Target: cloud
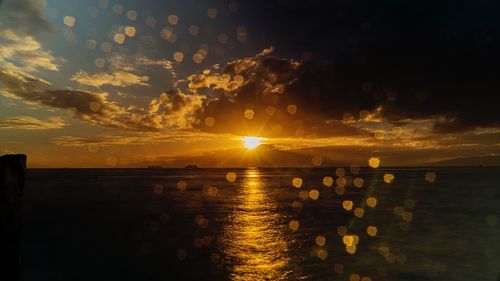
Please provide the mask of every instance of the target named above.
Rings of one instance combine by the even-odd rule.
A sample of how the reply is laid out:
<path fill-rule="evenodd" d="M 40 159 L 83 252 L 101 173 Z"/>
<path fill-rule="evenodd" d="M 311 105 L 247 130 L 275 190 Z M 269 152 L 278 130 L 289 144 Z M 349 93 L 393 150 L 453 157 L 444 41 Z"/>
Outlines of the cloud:
<path fill-rule="evenodd" d="M 44 6 L 44 1 L 9 1 L 2 2 L 0 17 L 0 94 L 7 97 L 21 99 L 28 103 L 47 106 L 53 108 L 68 110 L 75 117 L 95 125 L 137 131 L 155 131 L 171 128 L 189 128 L 194 121 L 191 112 L 200 106 L 202 98 L 174 92 L 160 96 L 157 110 L 153 112 L 154 106 L 146 110 L 137 108 L 133 106 L 123 106 L 108 99 L 107 93 L 98 93 L 69 89 L 58 89 L 52 86 L 50 82 L 39 77 L 38 73 L 42 70 L 58 71 L 60 59 L 56 58 L 52 53 L 43 49 L 40 41 L 44 35 L 52 30 L 50 24 L 43 19 L 42 14 Z M 141 85 L 148 86 L 149 77 L 134 74 L 137 65 L 148 66 L 157 65 L 169 71 L 173 71 L 173 64 L 165 59 L 156 61 L 143 56 L 134 56 L 131 61 L 120 55 L 115 55 L 110 60 L 112 74 L 103 73 L 91 74 L 81 71 L 73 76 L 72 80 L 87 85 L 98 87 L 105 85 L 120 87 L 132 85 Z"/>
<path fill-rule="evenodd" d="M 65 127 L 67 124 L 62 118 L 58 117 L 51 117 L 44 121 L 30 116 L 17 116 L 15 117 L 11 117 L 7 118 L 0 122 L 0 128 L 19 129 L 37 130 L 58 129 Z"/>
<path fill-rule="evenodd" d="M 19 23 L 19 25 L 12 25 L 10 21 L 5 21 L 5 15 L 0 16 L 0 68 L 2 72 L 16 78 L 20 81 L 37 80 L 43 81 L 46 85 L 50 83 L 36 77 L 36 74 L 42 70 L 46 70 L 55 71 L 59 70 L 59 63 L 62 59 L 54 57 L 51 52 L 44 50 L 40 42 L 36 37 L 36 34 L 26 34 L 26 31 L 23 29 L 24 23 Z M 21 17 L 22 13 L 20 13 L 15 18 Z M 14 13 L 11 11 L 7 11 L 3 13 Z M 40 32 L 46 30 L 41 28 Z M 1 83 L 6 81 L 0 81 Z"/>
<path fill-rule="evenodd" d="M 23 99 L 26 103 L 39 104 L 59 109 L 64 109 L 69 111 L 76 117 L 87 122 L 108 127 L 123 128 L 128 128 L 125 108 L 121 107 L 116 103 L 108 100 L 106 93 L 95 93 L 66 89 L 54 90 L 48 82 L 31 76 L 18 76 L 9 72 L 8 70 L 0 70 L 0 84 L 3 88 L 1 93 L 9 97 L 12 96 Z"/>
<path fill-rule="evenodd" d="M 159 98 L 151 101 L 147 109 L 142 109 L 131 106 L 126 107 L 108 99 L 107 93 L 96 93 L 84 91 L 67 89 L 53 89 L 48 82 L 36 78 L 26 77 L 18 77 L 0 70 L 0 84 L 4 87 L 2 91 L 16 97 L 22 98 L 26 102 L 48 106 L 54 108 L 68 110 L 73 116 L 89 123 L 102 126 L 134 131 L 154 131 L 174 129 L 188 129 L 192 128 L 197 119 L 196 115 L 202 106 L 204 96 L 173 91 L 161 94 Z"/>
<path fill-rule="evenodd" d="M 363 134 L 363 131 L 335 119 L 321 111 L 311 110 L 308 107 L 309 100 L 303 101 L 299 100 L 300 94 L 289 90 L 301 79 L 302 71 L 301 64 L 298 60 L 277 58 L 272 55 L 272 49 L 267 49 L 256 56 L 231 61 L 223 65 L 217 65 L 201 73 L 188 76 L 184 86 L 189 90 L 199 95 L 207 96 L 202 109 L 198 115 L 199 122 L 195 123 L 195 127 L 208 132 L 227 133 L 242 135 L 257 135 L 269 137 L 295 137 L 308 138 L 330 136 L 349 136 Z"/>
<path fill-rule="evenodd" d="M 31 104 L 39 104 L 55 108 L 69 110 L 75 117 L 93 124 L 109 127 L 136 130 L 146 130 L 150 128 L 142 128 L 130 121 L 130 115 L 125 108 L 107 99 L 107 95 L 103 93 L 96 93 L 67 89 L 54 89 L 50 82 L 36 76 L 40 70 L 46 70 L 55 71 L 59 70 L 58 60 L 50 52 L 43 50 L 40 40 L 43 34 L 51 31 L 51 25 L 43 19 L 42 12 L 44 5 L 44 1 L 31 1 L 5 1 L 0 7 L 1 11 L 0 20 L 0 82 L 1 92 L 2 96 L 20 98 Z M 149 79 L 145 76 L 141 77 L 117 70 L 113 75 L 90 75 L 82 72 L 75 77 L 83 83 L 99 86 L 105 84 L 120 86 L 132 84 L 144 84 Z"/>
<path fill-rule="evenodd" d="M 74 81 L 82 85 L 92 86 L 96 88 L 107 85 L 118 87 L 125 87 L 133 85 L 150 86 L 149 82 L 150 76 L 138 74 L 143 72 L 154 66 L 158 66 L 170 73 L 172 77 L 176 77 L 173 62 L 165 59 L 160 59 L 156 60 L 140 54 L 133 55 L 131 56 L 116 52 L 114 53 L 108 58 L 110 73 L 104 72 L 96 73 L 92 74 L 82 70 L 73 75 L 70 80 Z"/>
<path fill-rule="evenodd" d="M 51 32 L 53 29 L 52 25 L 43 18 L 43 11 L 46 4 L 44 0 L 3 0 L 0 4 L 0 15 L 1 29 L 6 30 L 15 30 L 15 33 L 21 37 L 30 36 L 37 38 Z"/>
<path fill-rule="evenodd" d="M 147 82 L 149 79 L 149 77 L 144 75 L 142 76 L 135 75 L 135 74 L 123 71 L 117 71 L 110 74 L 106 73 L 102 73 L 90 74 L 82 70 L 77 73 L 71 77 L 71 80 L 83 85 L 87 85 L 95 87 L 99 87 L 105 85 L 109 85 L 117 87 L 124 87 L 134 85 L 150 86 Z"/>
<path fill-rule="evenodd" d="M 42 70 L 50 70 L 55 71 L 59 69 L 58 64 L 58 59 L 53 56 L 49 51 L 43 50 L 40 39 L 50 33 L 53 29 L 50 23 L 43 18 L 43 10 L 45 6 L 45 1 L 39 0 L 5 0 L 0 6 L 0 67 L 5 70 L 19 76 L 30 76 L 35 72 Z"/>
<path fill-rule="evenodd" d="M 25 100 L 38 103 L 55 108 L 63 109 L 67 109 L 77 117 L 88 122 L 105 126 L 121 128 L 126 127 L 125 122 L 120 122 L 121 116 L 125 113 L 125 109 L 114 102 L 107 100 L 107 95 L 103 93 L 94 93 L 72 90 L 45 90 L 40 92 L 30 93 L 19 93 Z"/>
<path fill-rule="evenodd" d="M 357 117 L 361 110 L 370 110 L 382 103 L 384 117 L 392 122 L 404 119 L 436 118 L 435 133 L 465 132 L 478 127 L 500 126 L 500 113 L 496 105 L 500 102 L 498 77 L 500 61 L 500 54 L 497 50 L 500 45 L 499 29 L 495 14 L 499 14 L 500 6 L 478 1 L 464 1 L 463 5 L 451 6 L 445 2 L 414 1 L 405 5 L 394 5 L 392 1 L 361 4 L 355 1 L 322 1 L 319 9 L 317 1 L 270 1 L 263 10 L 259 2 L 248 4 L 244 11 L 248 16 L 258 18 L 261 26 L 265 27 L 266 37 L 277 43 L 287 53 L 305 53 L 303 67 L 305 76 L 303 94 L 314 105 L 323 100 L 325 106 L 316 106 L 320 110 L 327 105 L 333 106 L 330 112 L 338 121 L 345 112 Z M 452 12 L 453 17 L 441 16 Z"/>
<path fill-rule="evenodd" d="M 163 69 L 167 70 L 171 75 L 172 77 L 176 77 L 174 66 L 176 63 L 166 59 L 153 59 L 144 55 L 140 54 L 130 55 L 126 55 L 122 53 L 114 53 L 108 60 L 110 64 L 110 69 L 113 71 L 122 71 L 131 72 L 138 71 L 140 66 L 146 68 L 154 66 L 159 66 Z"/>
<path fill-rule="evenodd" d="M 148 111 L 139 118 L 137 123 L 145 124 L 162 129 L 166 128 L 175 129 L 191 129 L 197 121 L 197 117 L 198 111 L 202 108 L 202 104 L 205 97 L 201 95 L 187 94 L 180 92 L 172 92 L 168 93 L 162 93 L 158 99 L 153 99 L 150 103 Z"/>
<path fill-rule="evenodd" d="M 59 63 L 62 59 L 54 57 L 51 52 L 43 49 L 39 39 L 49 33 L 52 29 L 51 25 L 43 19 L 42 12 L 45 5 L 45 1 L 6 0 L 0 6 L 0 86 L 0 94 L 9 97 L 19 97 L 13 92 L 20 91 L 28 91 L 36 89 L 38 87 L 46 87 L 51 84 L 49 82 L 37 77 L 38 72 L 46 70 L 55 71 L 59 70 Z"/>
<path fill-rule="evenodd" d="M 50 142 L 60 146 L 75 147 L 82 147 L 92 145 L 102 146 L 121 145 L 133 144 L 138 145 L 144 145 L 160 143 L 168 143 L 185 142 L 189 143 L 193 142 L 220 139 L 221 135 L 212 134 L 187 130 L 174 130 L 176 131 L 162 132 L 130 133 L 118 135 L 105 135 L 90 137 L 71 136 L 67 135 L 56 137 L 50 140 Z"/>
<path fill-rule="evenodd" d="M 42 49 L 41 43 L 31 36 L 22 36 L 14 30 L 8 29 L 0 29 L 0 42 L 2 43 L 0 46 L 0 64 L 8 68 L 13 69 L 17 72 L 22 73 L 30 73 L 35 72 L 41 69 L 56 71 L 59 69 L 56 58 L 49 52 Z"/>
<path fill-rule="evenodd" d="M 384 134 L 391 138 L 389 131 L 394 129 L 400 131 L 398 139 L 413 138 L 426 134 L 444 133 L 470 131 L 480 127 L 500 127 L 500 116 L 493 103 L 480 95 L 492 92 L 498 85 L 488 89 L 475 82 L 469 85 L 455 86 L 449 81 L 445 81 L 439 86 L 423 83 L 419 87 L 403 78 L 396 84 L 384 79 L 370 82 L 369 78 L 353 69 L 343 68 L 330 63 L 313 61 L 301 62 L 291 59 L 282 59 L 274 57 L 270 50 L 253 57 L 238 59 L 188 77 L 184 85 L 189 91 L 208 96 L 199 117 L 198 128 L 211 132 L 227 132 L 239 134 L 253 134 L 276 137 L 290 136 L 301 137 L 316 137 L 363 134 L 378 135 Z M 477 98 L 472 94 L 479 89 L 481 93 Z M 245 111 L 250 111 L 249 115 L 245 117 Z M 209 123 L 204 122 L 207 118 L 211 119 Z"/>
<path fill-rule="evenodd" d="M 166 59 L 163 59 L 155 60 L 140 54 L 138 55 L 133 56 L 132 63 L 133 65 L 152 66 L 160 66 L 165 69 L 169 71 L 172 75 L 174 78 L 176 75 L 174 69 L 174 62 Z M 119 67 L 120 64 L 116 62 L 116 55 L 114 58 L 115 62 L 113 63 Z"/>
<path fill-rule="evenodd" d="M 398 82 L 375 75 L 377 71 L 360 72 L 356 67 L 315 61 L 303 62 L 293 59 L 276 58 L 271 47 L 252 57 L 237 59 L 213 67 L 178 80 L 173 84 L 176 89 L 164 92 L 157 98 L 152 100 L 146 109 L 122 105 L 108 99 L 106 94 L 66 89 L 54 89 L 49 82 L 35 76 L 39 70 L 59 70 L 58 60 L 49 52 L 43 50 L 35 37 L 24 37 L 9 29 L 1 29 L 0 37 L 10 45 L 0 46 L 1 59 L 0 83 L 4 86 L 0 93 L 5 96 L 22 98 L 27 101 L 62 109 L 68 109 L 78 118 L 93 124 L 129 130 L 150 131 L 194 129 L 212 133 L 228 133 L 242 135 L 258 135 L 272 137 L 325 138 L 336 136 L 375 136 L 377 140 L 392 141 L 410 141 L 437 133 L 470 130 L 479 127 L 491 127 L 500 126 L 497 110 L 492 110 L 493 104 L 479 98 L 471 98 L 466 94 L 459 94 L 456 98 L 453 93 L 471 92 L 474 87 L 451 87 L 448 80 L 441 86 L 411 83 L 403 78 Z M 174 63 L 167 60 L 156 60 L 140 55 L 130 56 L 116 53 L 109 59 L 111 73 L 88 73 L 82 70 L 72 76 L 71 80 L 83 85 L 98 87 L 105 86 L 124 87 L 134 85 L 150 86 L 149 76 L 136 74 L 141 70 L 138 66 L 159 66 L 170 71 L 175 78 Z M 484 112 L 478 112 L 476 108 L 485 108 Z"/>

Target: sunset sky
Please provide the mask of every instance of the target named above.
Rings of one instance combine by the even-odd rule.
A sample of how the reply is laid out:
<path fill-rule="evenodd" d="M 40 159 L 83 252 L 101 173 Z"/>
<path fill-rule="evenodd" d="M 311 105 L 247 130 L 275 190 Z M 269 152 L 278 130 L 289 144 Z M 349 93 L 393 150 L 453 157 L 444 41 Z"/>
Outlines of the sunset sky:
<path fill-rule="evenodd" d="M 271 166 L 321 166 L 351 164 L 366 165 L 369 157 L 379 157 L 382 165 L 419 165 L 465 157 L 464 163 L 479 164 L 499 163 L 500 143 L 499 18 L 495 13 L 500 9 L 497 1 L 465 1 L 439 4 L 434 1 L 403 1 L 399 4 L 386 5 L 378 1 L 277 1 L 189 0 L 153 1 L 0 0 L 0 153 L 27 153 L 30 167 L 143 167 L 148 165 L 177 166 L 196 164 L 206 167 L 258 165 Z M 251 150 L 244 147 L 243 136 L 261 137 L 263 145 Z"/>

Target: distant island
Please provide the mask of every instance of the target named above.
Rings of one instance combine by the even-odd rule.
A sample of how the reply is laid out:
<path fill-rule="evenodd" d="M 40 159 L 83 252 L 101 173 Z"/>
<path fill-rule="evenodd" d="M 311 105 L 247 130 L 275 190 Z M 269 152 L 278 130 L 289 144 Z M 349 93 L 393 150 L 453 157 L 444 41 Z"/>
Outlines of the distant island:
<path fill-rule="evenodd" d="M 153 170 L 157 170 L 166 169 L 165 167 L 158 165 L 151 165 L 147 166 L 147 169 Z M 189 164 L 184 167 L 184 169 L 198 169 L 198 166 L 193 164 Z"/>

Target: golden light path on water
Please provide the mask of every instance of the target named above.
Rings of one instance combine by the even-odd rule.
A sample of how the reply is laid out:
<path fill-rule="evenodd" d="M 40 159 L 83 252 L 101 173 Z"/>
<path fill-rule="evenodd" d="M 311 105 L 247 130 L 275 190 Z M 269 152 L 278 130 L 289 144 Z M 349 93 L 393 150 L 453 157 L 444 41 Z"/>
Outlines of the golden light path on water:
<path fill-rule="evenodd" d="M 238 202 L 232 215 L 224 227 L 222 240 L 224 253 L 229 264 L 230 278 L 235 281 L 260 280 L 286 280 L 291 273 L 288 264 L 291 259 L 287 254 L 290 241 L 287 240 L 284 227 L 279 223 L 280 215 L 277 210 L 279 204 L 269 196 L 269 190 L 261 180 L 260 170 L 245 170 L 244 178 L 239 186 Z"/>

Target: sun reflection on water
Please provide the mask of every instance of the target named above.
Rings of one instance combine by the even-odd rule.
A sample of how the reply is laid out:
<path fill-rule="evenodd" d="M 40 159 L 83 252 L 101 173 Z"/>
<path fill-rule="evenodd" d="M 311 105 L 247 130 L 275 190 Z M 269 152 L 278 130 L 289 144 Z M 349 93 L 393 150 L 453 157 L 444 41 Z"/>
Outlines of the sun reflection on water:
<path fill-rule="evenodd" d="M 222 240 L 223 249 L 229 268 L 231 280 L 286 280 L 291 273 L 288 265 L 290 261 L 287 251 L 290 243 L 285 234 L 286 228 L 280 222 L 280 215 L 277 210 L 279 204 L 269 196 L 270 190 L 264 184 L 261 178 L 259 170 L 246 170 L 241 183 L 236 207 L 224 228 Z"/>

